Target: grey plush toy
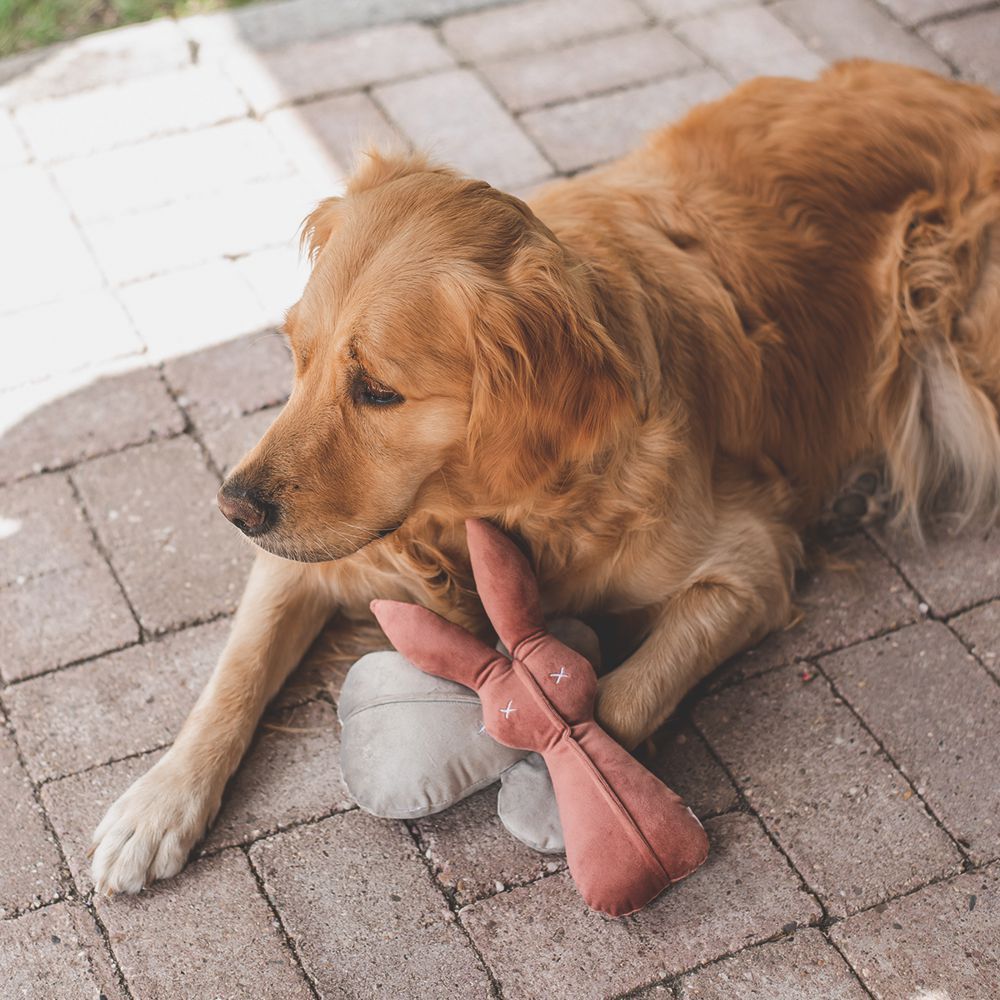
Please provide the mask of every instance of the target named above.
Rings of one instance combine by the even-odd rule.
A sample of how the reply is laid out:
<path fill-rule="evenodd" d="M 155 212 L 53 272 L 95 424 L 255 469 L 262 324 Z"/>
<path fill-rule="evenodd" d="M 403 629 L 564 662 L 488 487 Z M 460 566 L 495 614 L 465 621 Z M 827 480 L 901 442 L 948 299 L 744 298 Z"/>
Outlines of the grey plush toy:
<path fill-rule="evenodd" d="M 347 786 L 361 808 L 378 817 L 408 819 L 436 813 L 500 779 L 497 808 L 500 820 L 513 836 L 535 850 L 551 853 L 564 851 L 563 836 L 552 785 L 542 757 L 499 744 L 483 730 L 481 702 L 475 692 L 459 684 L 424 673 L 395 651 L 378 651 L 362 657 L 350 668 L 337 705 L 341 726 L 341 766 Z M 599 669 L 600 651 L 596 633 L 579 621 L 564 618 L 551 624 L 551 632 L 567 645 L 588 658 Z"/>

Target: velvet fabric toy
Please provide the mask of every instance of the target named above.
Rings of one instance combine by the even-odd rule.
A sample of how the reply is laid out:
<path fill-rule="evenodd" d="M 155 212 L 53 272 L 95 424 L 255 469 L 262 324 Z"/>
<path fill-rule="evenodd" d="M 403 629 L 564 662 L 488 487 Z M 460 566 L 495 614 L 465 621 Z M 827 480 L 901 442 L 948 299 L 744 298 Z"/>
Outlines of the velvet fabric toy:
<path fill-rule="evenodd" d="M 678 797 L 598 726 L 593 715 L 597 678 L 589 661 L 558 641 L 544 628 L 537 586 L 526 559 L 504 534 L 484 521 L 468 521 L 468 546 L 480 598 L 511 659 L 424 607 L 392 601 L 374 601 L 371 609 L 395 647 L 422 670 L 475 689 L 481 699 L 485 729 L 503 745 L 540 752 L 548 768 L 558 803 L 569 868 L 586 903 L 593 909 L 618 917 L 642 908 L 670 884 L 693 872 L 707 856 L 707 838 L 701 824 Z"/>

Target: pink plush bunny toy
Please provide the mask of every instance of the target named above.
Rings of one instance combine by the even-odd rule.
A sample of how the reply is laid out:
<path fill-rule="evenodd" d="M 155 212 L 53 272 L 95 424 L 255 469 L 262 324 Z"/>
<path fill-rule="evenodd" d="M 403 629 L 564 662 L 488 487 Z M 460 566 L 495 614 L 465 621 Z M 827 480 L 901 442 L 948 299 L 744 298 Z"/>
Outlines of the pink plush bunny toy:
<path fill-rule="evenodd" d="M 424 671 L 474 688 L 481 699 L 486 730 L 504 745 L 540 752 L 550 771 L 564 833 L 569 869 L 586 903 L 594 909 L 618 917 L 641 909 L 671 883 L 687 876 L 706 859 L 708 846 L 704 829 L 680 798 L 602 730 L 593 717 L 597 675 L 588 661 L 550 635 L 544 628 L 536 582 L 525 557 L 503 533 L 484 521 L 467 521 L 468 546 L 480 598 L 501 640 L 512 653 L 509 658 L 424 607 L 379 599 L 371 604 L 373 612 L 395 647 Z"/>

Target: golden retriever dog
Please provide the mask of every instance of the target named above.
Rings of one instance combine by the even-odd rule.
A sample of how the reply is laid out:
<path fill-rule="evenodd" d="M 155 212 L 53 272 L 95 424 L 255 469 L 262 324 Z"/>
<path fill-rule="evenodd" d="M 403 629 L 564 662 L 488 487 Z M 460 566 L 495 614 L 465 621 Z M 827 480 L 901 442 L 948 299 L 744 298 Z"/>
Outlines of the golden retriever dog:
<path fill-rule="evenodd" d="M 294 392 L 272 427 L 225 481 L 218 500 L 223 512 L 260 551 L 219 664 L 170 750 L 113 805 L 94 835 L 93 871 L 99 891 L 130 892 L 177 873 L 213 818 L 264 709 L 334 610 L 362 617 L 372 597 L 416 600 L 465 625 L 484 629 L 464 553 L 464 518 L 488 517 L 523 540 L 537 569 L 548 614 L 628 614 L 639 646 L 600 682 L 597 718 L 624 745 L 632 748 L 663 724 L 689 689 L 722 661 L 787 623 L 803 535 L 853 465 L 871 458 L 883 463 L 898 517 L 917 530 L 927 511 L 946 506 L 961 518 L 997 516 L 1000 482 L 1000 99 L 987 90 L 900 66 L 853 60 L 830 69 L 816 83 L 764 77 L 697 109 L 618 162 L 546 187 L 530 204 L 415 155 L 370 156 L 350 180 L 345 196 L 322 202 L 305 224 L 314 270 L 285 324 L 295 363 Z"/>

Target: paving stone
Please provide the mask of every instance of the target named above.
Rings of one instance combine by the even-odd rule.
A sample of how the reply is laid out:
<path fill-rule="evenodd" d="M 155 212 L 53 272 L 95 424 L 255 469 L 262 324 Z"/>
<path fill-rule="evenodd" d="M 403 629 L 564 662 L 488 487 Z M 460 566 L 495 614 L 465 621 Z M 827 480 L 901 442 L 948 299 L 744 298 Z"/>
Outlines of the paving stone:
<path fill-rule="evenodd" d="M 204 442 L 216 465 L 224 475 L 228 474 L 257 443 L 276 418 L 280 410 L 275 407 L 255 412 L 222 425 L 210 427 L 203 434 Z"/>
<path fill-rule="evenodd" d="M 180 68 L 190 63 L 190 54 L 185 38 L 175 21 L 160 19 L 144 24 L 132 25 L 86 35 L 64 44 L 55 45 L 30 53 L 35 58 L 8 77 L 0 68 L 0 79 L 6 79 L 0 90 L 0 106 L 14 106 L 45 99 L 76 94 L 103 85 L 117 85 L 140 77 Z"/>
<path fill-rule="evenodd" d="M 287 399 L 292 384 L 293 368 L 289 351 L 283 336 L 272 332 L 239 338 L 169 361 L 164 366 L 165 376 L 177 395 L 178 400 L 200 430 L 228 425 L 236 418 L 263 408 L 282 403 Z"/>
<path fill-rule="evenodd" d="M 769 11 L 762 7 L 743 7 L 723 10 L 701 17 L 680 22 L 674 29 L 680 38 L 709 59 L 731 79 L 738 82 L 763 74 L 811 78 L 817 75 L 825 66 L 824 60 L 809 50 L 801 40 Z"/>
<path fill-rule="evenodd" d="M 689 807 L 701 818 L 733 810 L 739 803 L 739 796 L 733 784 L 701 738 L 685 716 L 675 718 L 653 736 L 655 750 L 651 756 L 642 756 L 643 763 L 682 798 Z"/>
<path fill-rule="evenodd" d="M 411 23 L 379 27 L 353 34 L 315 40 L 303 40 L 284 47 L 261 52 L 251 49 L 235 50 L 223 56 L 220 65 L 246 96 L 255 112 L 261 114 L 285 104 L 339 91 L 352 90 L 453 65 L 454 60 L 428 27 Z"/>
<path fill-rule="evenodd" d="M 815 51 L 829 61 L 855 57 L 866 57 L 910 64 L 948 75 L 948 67 L 927 45 L 896 22 L 876 4 L 866 0 L 842 0 L 834 5 L 822 0 L 780 0 L 769 8 L 787 24 Z"/>
<path fill-rule="evenodd" d="M 801 888 L 799 880 L 754 819 L 744 814 L 731 814 L 706 821 L 705 827 L 710 841 L 710 857 L 697 873 L 670 889 L 633 918 L 641 934 L 656 946 L 658 963 L 670 974 L 677 974 L 720 955 L 769 938 L 794 925 L 802 927 L 819 921 L 821 912 L 813 897 Z"/>
<path fill-rule="evenodd" d="M 87 855 L 94 832 L 107 810 L 127 788 L 159 759 L 165 751 L 155 751 L 136 757 L 132 757 L 48 782 L 41 787 L 40 794 L 44 807 L 57 836 L 77 889 L 83 895 L 95 889 L 91 876 L 90 861 Z"/>
<path fill-rule="evenodd" d="M 469 70 L 454 70 L 404 82 L 377 87 L 374 92 L 375 98 L 417 147 L 427 150 L 434 157 L 500 187 L 522 185 L 549 175 L 549 165 L 497 100 Z"/>
<path fill-rule="evenodd" d="M 889 555 L 936 615 L 947 616 L 981 602 L 1000 596 L 1000 525 L 989 530 L 971 529 L 954 536 L 941 531 L 925 545 L 901 535 L 883 535 L 881 541 Z"/>
<path fill-rule="evenodd" d="M 821 663 L 844 697 L 852 704 L 952 835 L 966 845 L 977 864 L 1000 857 L 1000 787 L 995 776 L 1000 773 L 1000 744 L 997 740 L 976 738 L 978 734 L 1000 731 L 1000 688 L 943 623 L 927 622 L 824 658 Z"/>
<path fill-rule="evenodd" d="M 119 1000 L 123 997 L 115 977 L 107 951 L 92 917 L 84 907 L 78 904 L 60 903 L 25 915 L 15 920 L 0 922 L 0 977 L 4 984 L 5 995 L 13 1000 L 33 1000 L 42 996 L 47 1000 L 80 1000 L 84 998 L 99 998 Z"/>
<path fill-rule="evenodd" d="M 552 876 L 534 884 L 503 893 L 461 911 L 460 918 L 495 975 L 506 998 L 602 998 L 631 990 L 773 935 L 791 923 L 803 925 L 819 919 L 820 909 L 798 886 L 798 881 L 752 817 L 741 814 L 716 818 L 706 824 L 711 846 L 708 860 L 698 872 L 665 893 L 644 910 L 627 920 L 610 920 L 587 909 L 567 873 Z"/>
<path fill-rule="evenodd" d="M 8 112 L 0 111 L 0 168 L 11 166 L 23 163 L 28 159 L 28 151 L 14 125 L 12 118 Z"/>
<path fill-rule="evenodd" d="M 262 1000 L 298 1000 L 313 996 L 278 930 L 241 850 L 229 850 L 188 867 L 179 877 L 159 884 L 138 896 L 98 897 L 95 908 L 107 928 L 120 967 L 134 995 L 155 1000 L 182 997 L 208 997 L 230 1000 L 252 997 Z"/>
<path fill-rule="evenodd" d="M 4 274 L 3 295 L 0 304 L 0 312 L 11 312 L 98 288 L 102 279 L 94 259 L 47 176 L 36 166 L 23 166 L 4 171 L 3 183 L 0 187 L 0 217 L 5 221 L 0 233 L 0 273 Z M 5 331 L 10 318 L 4 316 L 3 322 Z"/>
<path fill-rule="evenodd" d="M 384 149 L 405 149 L 407 144 L 366 93 L 354 93 L 324 99 L 293 107 L 280 109 L 267 115 L 265 121 L 289 156 L 293 158 L 303 175 L 309 178 L 321 197 L 343 195 L 347 177 L 363 151 L 372 147 Z"/>
<path fill-rule="evenodd" d="M 58 164 L 51 171 L 78 219 L 86 223 L 151 209 L 199 196 L 215 195 L 251 182 L 289 176 L 294 168 L 268 128 L 260 121 L 240 120 L 194 131 L 168 136 Z"/>
<path fill-rule="evenodd" d="M 982 1000 L 996 995 L 1000 962 L 1000 866 L 995 865 L 983 871 L 966 874 L 860 914 L 831 928 L 832 938 L 878 1000 Z"/>
<path fill-rule="evenodd" d="M 951 626 L 991 673 L 1000 681 L 1000 600 L 977 608 L 951 621 Z"/>
<path fill-rule="evenodd" d="M 411 19 L 437 19 L 462 11 L 483 6 L 484 0 L 342 0 L 334 4 L 326 0 L 290 0 L 290 2 L 260 3 L 201 16 L 185 17 L 180 23 L 199 48 L 200 59 L 212 59 L 218 49 L 225 49 L 235 44 L 265 51 L 299 41 L 378 24 Z"/>
<path fill-rule="evenodd" d="M 972 0 L 880 0 L 881 4 L 893 14 L 896 19 L 907 25 L 914 25 L 930 18 L 957 13 L 973 6 Z"/>
<path fill-rule="evenodd" d="M 218 512 L 215 499 L 219 483 L 206 467 L 200 449 L 190 438 L 182 437 L 94 460 L 72 473 L 99 535 L 143 627 L 152 633 L 235 610 L 252 560 L 252 549 Z"/>
<path fill-rule="evenodd" d="M 49 902 L 58 897 L 64 889 L 59 854 L 45 825 L 27 777 L 17 757 L 14 742 L 7 728 L 0 723 L 0 801 L 4 802 L 0 815 L 0 841 L 3 845 L 3 862 L 0 866 L 0 914 Z M 0 936 L 6 924 L 0 921 Z M 0 957 L 0 969 L 4 961 Z"/>
<path fill-rule="evenodd" d="M 854 535 L 839 541 L 818 557 L 816 564 L 798 574 L 794 599 L 799 614 L 793 625 L 770 635 L 754 648 L 728 661 L 709 679 L 709 687 L 762 673 L 779 666 L 816 656 L 916 621 L 919 617 L 918 599 L 891 565 L 864 535 Z"/>
<path fill-rule="evenodd" d="M 961 858 L 948 837 L 929 816 L 902 776 L 882 756 L 877 745 L 821 676 L 805 684 L 793 668 L 786 668 L 704 698 L 695 708 L 695 723 L 739 782 L 744 793 L 812 889 L 819 894 L 832 914 L 843 916 L 956 870 Z"/>
<path fill-rule="evenodd" d="M 415 824 L 438 879 L 460 905 L 465 905 L 514 885 L 522 885 L 565 867 L 563 855 L 542 854 L 522 844 L 508 833 L 497 816 L 497 794 L 499 785 L 494 785 L 437 814 L 416 820 Z"/>
<path fill-rule="evenodd" d="M 188 65 L 182 69 L 114 85 L 99 87 L 82 93 L 20 105 L 15 112 L 15 119 L 35 155 L 44 160 L 56 160 L 85 155 L 169 133 L 201 128 L 246 115 L 247 106 L 232 84 L 214 69 Z"/>
<path fill-rule="evenodd" d="M 507 891 L 462 910 L 459 917 L 500 984 L 505 999 L 516 1000 L 544 997 L 548 1000 L 588 1000 L 616 996 L 661 976 L 654 943 L 640 935 L 630 920 L 610 920 L 586 908 L 568 874 L 562 872 L 528 886 Z"/>
<path fill-rule="evenodd" d="M 64 467 L 95 456 L 160 437 L 172 437 L 184 430 L 184 420 L 155 369 L 145 368 L 123 375 L 97 378 L 83 387 L 36 408 L 0 435 L 0 477 L 20 478 L 31 473 Z"/>
<path fill-rule="evenodd" d="M 286 826 L 355 807 L 342 778 L 339 761 L 340 750 L 339 729 L 334 709 L 325 702 L 313 702 L 266 716 L 248 753 L 228 786 L 219 814 L 202 848 L 207 851 L 256 839 L 264 833 L 273 833 Z"/>
<path fill-rule="evenodd" d="M 121 356 L 142 354 L 144 346 L 127 314 L 114 296 L 106 291 L 96 291 L 20 311 L 4 317 L 4 363 L 0 377 L 0 390 L 81 368 Z M 87 334 L 68 337 L 66 331 L 76 329 Z"/>
<path fill-rule="evenodd" d="M 297 175 L 230 186 L 223 192 L 190 199 L 162 207 L 85 225 L 84 230 L 102 269 L 112 283 L 123 284 L 222 257 L 234 257 L 269 245 L 293 243 L 302 220 L 315 204 L 314 192 Z"/>
<path fill-rule="evenodd" d="M 550 52 L 532 53 L 482 65 L 480 69 L 509 108 L 518 111 L 640 83 L 657 77 L 684 72 L 699 67 L 700 59 L 663 28 L 656 27 L 587 41 Z"/>
<path fill-rule="evenodd" d="M 100 561 L 17 583 L 0 590 L 0 647 L 5 651 L 0 663 L 0 675 L 6 681 L 20 680 L 65 664 L 127 645 L 139 639 L 139 629 L 119 588 L 106 564 Z"/>
<path fill-rule="evenodd" d="M 172 741 L 214 666 L 228 633 L 229 622 L 216 622 L 94 660 L 9 687 L 4 697 L 29 772 L 36 781 L 61 776 L 160 747 Z"/>
<path fill-rule="evenodd" d="M 480 61 L 522 52 L 539 52 L 581 39 L 641 25 L 647 20 L 644 14 L 631 0 L 530 0 L 526 2 L 459 16 L 445 22 L 442 29 L 446 43 L 466 59 Z"/>
<path fill-rule="evenodd" d="M 283 245 L 254 252 L 240 258 L 235 264 L 263 307 L 269 323 L 278 328 L 283 327 L 287 311 L 301 296 L 310 273 L 309 258 L 296 247 Z"/>
<path fill-rule="evenodd" d="M 233 262 L 217 261 L 132 284 L 120 290 L 119 295 L 148 348 L 150 357 L 158 360 L 179 355 L 269 327 L 267 315 Z"/>
<path fill-rule="evenodd" d="M 846 963 L 836 950 L 828 944 L 819 932 L 811 929 L 798 932 L 789 939 L 752 948 L 684 978 L 678 986 L 681 1000 L 780 1000 L 865 1000 L 867 995 Z"/>
<path fill-rule="evenodd" d="M 91 536 L 67 479 L 59 474 L 32 479 L 0 490 L 0 585 L 10 584 L 95 561 L 98 557 Z"/>
<path fill-rule="evenodd" d="M 285 833 L 251 847 L 250 855 L 308 971 L 322 994 L 367 997 L 383 992 L 386 996 L 454 997 L 489 996 L 489 982 L 472 949 L 454 923 L 445 901 L 433 886 L 413 842 L 402 825 L 353 812 Z"/>
<path fill-rule="evenodd" d="M 996 57 L 997 40 L 1000 36 L 1000 10 L 993 9 L 961 18 L 927 26 L 920 33 L 940 52 L 950 60 L 968 79 L 1000 89 L 1000 66 Z"/>
<path fill-rule="evenodd" d="M 254 744 L 228 787 L 220 812 L 200 849 L 210 851 L 248 841 L 295 823 L 354 806 L 339 774 L 339 732 L 333 709 L 328 704 L 313 703 L 269 714 L 262 724 Z M 87 852 L 93 832 L 109 806 L 162 756 L 162 750 L 102 766 L 47 783 L 41 789 L 42 800 L 58 836 L 77 887 L 85 894 L 93 889 Z"/>
<path fill-rule="evenodd" d="M 599 96 L 527 113 L 522 118 L 522 123 L 560 170 L 569 171 L 611 160 L 635 148 L 649 131 L 665 126 L 695 105 L 721 96 L 729 88 L 723 78 L 712 69 L 653 83 L 603 96 Z"/>

